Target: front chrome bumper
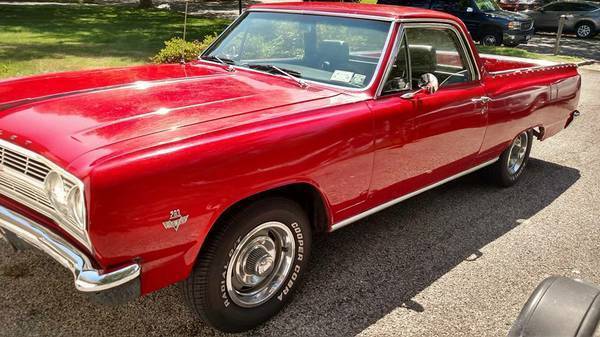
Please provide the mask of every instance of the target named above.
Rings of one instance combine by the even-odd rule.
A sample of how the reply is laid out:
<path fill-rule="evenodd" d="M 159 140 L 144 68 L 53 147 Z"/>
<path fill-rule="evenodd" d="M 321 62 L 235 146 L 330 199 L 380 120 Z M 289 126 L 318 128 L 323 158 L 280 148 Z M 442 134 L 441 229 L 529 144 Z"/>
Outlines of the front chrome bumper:
<path fill-rule="evenodd" d="M 120 286 L 134 280 L 137 287 L 139 287 L 139 277 L 141 270 L 140 265 L 136 263 L 128 265 L 117 270 L 104 274 L 94 268 L 87 255 L 65 240 L 47 229 L 43 226 L 23 216 L 4 207 L 0 206 L 0 234 L 15 247 L 20 245 L 15 238 L 41 250 L 50 256 L 72 272 L 75 280 L 75 286 L 77 290 L 88 293 L 100 292 Z M 139 293 L 139 289 L 132 291 Z"/>

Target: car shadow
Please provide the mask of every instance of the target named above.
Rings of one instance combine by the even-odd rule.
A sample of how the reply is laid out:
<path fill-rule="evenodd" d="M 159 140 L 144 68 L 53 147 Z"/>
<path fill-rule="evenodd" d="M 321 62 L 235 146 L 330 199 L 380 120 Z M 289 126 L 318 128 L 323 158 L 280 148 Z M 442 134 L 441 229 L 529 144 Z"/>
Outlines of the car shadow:
<path fill-rule="evenodd" d="M 480 249 L 508 232 L 549 205 L 580 178 L 579 170 L 543 161 L 532 159 L 522 181 L 510 188 L 502 189 L 483 183 L 477 173 L 465 177 L 415 197 L 320 239 L 315 246 L 311 270 L 304 286 L 290 306 L 279 316 L 254 333 L 268 335 L 276 331 L 278 335 L 322 336 L 324 333 L 341 336 L 355 335 L 374 323 L 396 308 L 403 307 L 419 312 L 428 311 L 412 298 L 463 261 L 475 260 L 482 255 Z"/>
<path fill-rule="evenodd" d="M 474 260 L 482 256 L 480 249 L 508 232 L 552 203 L 580 178 L 579 170 L 532 158 L 522 180 L 512 188 L 501 189 L 482 182 L 478 174 L 472 174 L 417 196 L 347 227 L 316 240 L 309 272 L 293 301 L 276 317 L 259 328 L 249 332 L 248 336 L 339 336 L 356 335 L 398 307 L 425 313 L 429 309 L 412 300 L 416 295 L 463 261 Z M 4 247 L 0 247 L 0 300 L 1 310 L 0 321 L 9 335 L 48 335 L 207 336 L 222 335 L 194 318 L 184 306 L 177 286 L 167 288 L 122 306 L 108 307 L 95 305 L 73 290 L 68 273 L 40 253 L 23 252 L 14 256 Z"/>

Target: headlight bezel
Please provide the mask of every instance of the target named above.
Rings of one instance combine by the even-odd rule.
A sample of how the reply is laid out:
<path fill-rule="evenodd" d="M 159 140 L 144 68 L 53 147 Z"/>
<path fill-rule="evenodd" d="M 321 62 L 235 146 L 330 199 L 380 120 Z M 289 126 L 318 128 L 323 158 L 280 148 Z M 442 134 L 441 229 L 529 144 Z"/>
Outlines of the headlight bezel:
<path fill-rule="evenodd" d="M 519 21 L 510 21 L 508 24 L 508 29 L 511 30 L 520 30 L 521 28 L 521 22 Z"/>
<path fill-rule="evenodd" d="M 87 207 L 83 182 L 69 173 L 62 169 L 53 165 L 50 171 L 44 180 L 44 189 L 48 198 L 54 209 L 54 217 L 60 227 L 66 231 L 87 247 L 91 249 L 91 245 L 88 233 L 87 220 Z"/>

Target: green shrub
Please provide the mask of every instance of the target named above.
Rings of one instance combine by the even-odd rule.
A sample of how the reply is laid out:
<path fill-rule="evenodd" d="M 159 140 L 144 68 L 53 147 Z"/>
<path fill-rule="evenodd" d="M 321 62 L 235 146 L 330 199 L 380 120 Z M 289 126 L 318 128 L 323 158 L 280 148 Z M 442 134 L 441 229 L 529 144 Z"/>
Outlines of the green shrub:
<path fill-rule="evenodd" d="M 151 60 L 156 63 L 178 63 L 185 59 L 186 62 L 198 59 L 199 54 L 203 51 L 216 39 L 217 35 L 213 34 L 214 35 L 208 35 L 201 41 L 185 41 L 180 38 L 173 38 L 164 42 L 165 47 L 158 52 Z"/>

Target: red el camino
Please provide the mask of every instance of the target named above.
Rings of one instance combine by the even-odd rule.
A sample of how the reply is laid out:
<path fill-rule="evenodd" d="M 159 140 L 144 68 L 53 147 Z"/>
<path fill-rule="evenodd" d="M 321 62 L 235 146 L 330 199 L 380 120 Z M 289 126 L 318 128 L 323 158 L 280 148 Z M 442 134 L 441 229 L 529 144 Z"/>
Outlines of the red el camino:
<path fill-rule="evenodd" d="M 312 236 L 335 230 L 447 181 L 481 169 L 502 187 L 516 183 L 525 171 L 533 139 L 544 140 L 568 126 L 577 114 L 580 80 L 576 66 L 479 55 L 464 25 L 457 18 L 443 13 L 406 7 L 333 3 L 293 3 L 253 6 L 237 20 L 195 62 L 50 74 L 0 81 L 0 232 L 14 247 L 35 246 L 72 271 L 77 289 L 102 302 L 123 302 L 180 281 L 191 309 L 213 326 L 224 331 L 245 331 L 272 317 L 284 306 L 308 269 Z"/>

